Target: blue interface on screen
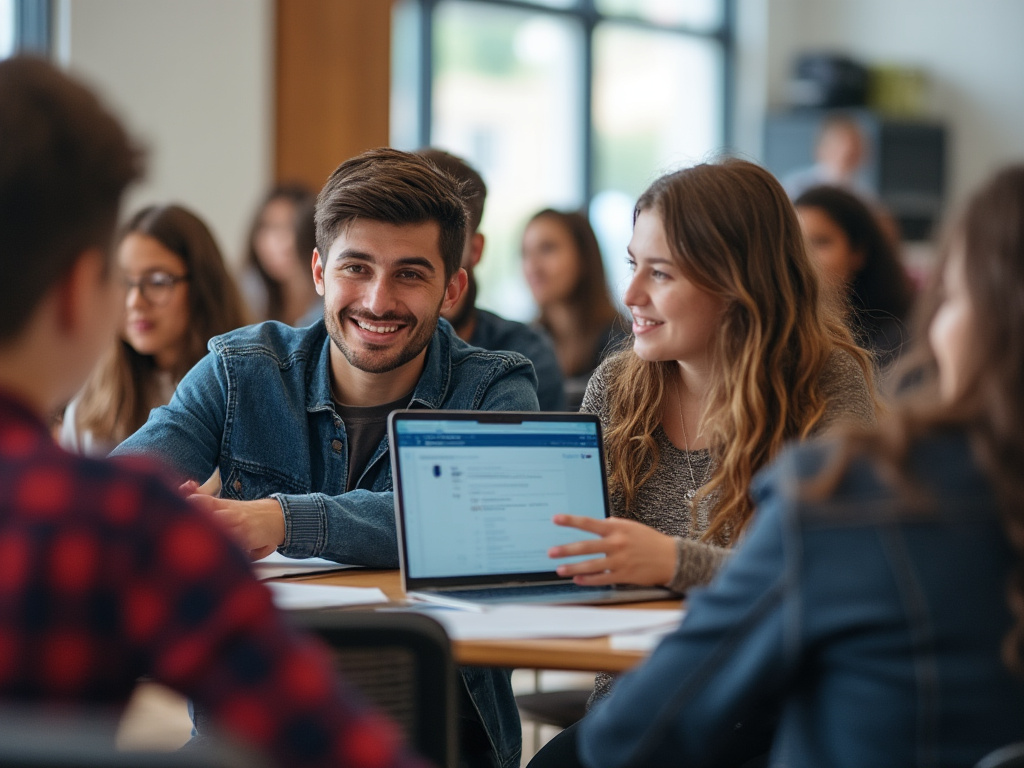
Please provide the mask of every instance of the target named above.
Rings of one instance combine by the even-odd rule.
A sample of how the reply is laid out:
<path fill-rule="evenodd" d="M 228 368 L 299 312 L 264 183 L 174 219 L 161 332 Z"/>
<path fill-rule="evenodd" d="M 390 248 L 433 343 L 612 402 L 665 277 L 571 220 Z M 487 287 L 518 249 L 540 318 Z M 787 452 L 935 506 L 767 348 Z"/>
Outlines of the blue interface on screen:
<path fill-rule="evenodd" d="M 552 523 L 552 516 L 559 513 L 589 516 L 600 520 L 605 517 L 604 492 L 596 425 L 584 422 L 525 422 L 521 424 L 484 424 L 462 421 L 396 421 L 408 575 L 415 578 L 525 573 L 551 571 L 558 563 L 573 562 L 573 557 L 553 561 L 546 553 L 551 546 L 594 537 L 576 529 L 559 527 Z"/>

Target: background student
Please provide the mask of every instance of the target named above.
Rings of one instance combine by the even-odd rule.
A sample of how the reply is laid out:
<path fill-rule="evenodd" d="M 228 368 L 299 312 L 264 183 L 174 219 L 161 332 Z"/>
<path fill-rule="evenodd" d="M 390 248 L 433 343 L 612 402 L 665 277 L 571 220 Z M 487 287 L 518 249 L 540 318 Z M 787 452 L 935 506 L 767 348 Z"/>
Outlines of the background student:
<path fill-rule="evenodd" d="M 567 406 L 574 410 L 578 407 L 590 376 L 607 352 L 628 335 L 628 325 L 616 308 L 608 290 L 603 263 L 597 239 L 584 213 L 544 209 L 533 216 L 526 225 L 522 240 L 523 272 L 539 311 L 536 324 L 545 330 L 554 343 L 556 355 L 564 377 Z"/>
<path fill-rule="evenodd" d="M 322 311 L 322 301 L 316 292 L 310 273 L 309 264 L 315 245 L 315 194 L 303 184 L 287 183 L 273 187 L 260 204 L 250 228 L 242 282 L 246 296 L 259 320 L 278 320 L 290 325 L 308 325 L 320 318 Z"/>
<path fill-rule="evenodd" d="M 81 392 L 66 409 L 60 435 L 61 445 L 78 452 L 102 457 L 142 425 L 153 408 L 168 403 L 180 378 L 205 354 L 208 339 L 244 325 L 249 317 L 208 226 L 195 214 L 179 205 L 147 206 L 132 216 L 119 234 L 116 250 L 117 265 L 126 287 L 121 333 L 108 349 Z"/>
<path fill-rule="evenodd" d="M 790 768 L 930 765 L 971 766 L 989 751 L 1024 737 L 1024 399 L 1024 165 L 1001 171 L 972 198 L 947 247 L 939 278 L 926 299 L 922 325 L 913 337 L 923 343 L 922 383 L 878 431 L 852 435 L 842 442 L 804 445 L 787 454 L 754 483 L 758 512 L 745 541 L 709 589 L 691 594 L 686 618 L 634 675 L 629 675 L 578 725 L 579 757 L 588 768 L 720 763 L 737 739 L 737 723 L 757 732 L 781 714 L 771 745 L 770 765 Z"/>
<path fill-rule="evenodd" d="M 487 188 L 480 174 L 462 159 L 440 149 L 426 148 L 416 152 L 432 162 L 443 171 L 462 183 L 463 196 L 469 213 L 467 240 L 463 252 L 461 265 L 467 274 L 467 287 L 457 303 L 441 315 L 451 323 L 460 338 L 474 346 L 492 350 L 506 349 L 520 353 L 532 361 L 538 381 L 537 395 L 540 409 L 547 411 L 565 410 L 565 398 L 562 375 L 551 340 L 544 330 L 504 318 L 476 306 L 477 286 L 475 267 L 480 263 L 485 245 L 485 236 L 479 230 L 487 194 Z"/>
<path fill-rule="evenodd" d="M 898 358 L 900 350 L 907 340 L 905 325 L 913 300 L 912 285 L 901 264 L 892 239 L 883 230 L 875 213 L 857 196 L 842 188 L 831 186 L 817 186 L 804 191 L 794 202 L 812 256 L 819 266 L 827 287 L 835 291 L 848 313 L 848 322 L 859 344 L 871 352 L 880 368 L 886 368 Z"/>
<path fill-rule="evenodd" d="M 629 251 L 633 276 L 623 298 L 633 317 L 634 344 L 603 363 L 588 386 L 582 409 L 601 416 L 614 518 L 598 522 L 575 516 L 556 516 L 556 522 L 596 533 L 600 537 L 551 549 L 551 556 L 594 555 L 590 559 L 557 569 L 582 584 L 627 583 L 668 586 L 680 592 L 711 579 L 752 517 L 753 503 L 748 490 L 753 474 L 772 459 L 788 440 L 805 438 L 842 422 L 873 423 L 875 403 L 870 361 L 822 299 L 815 269 L 806 253 L 797 217 L 781 186 L 767 171 L 747 161 L 730 160 L 688 168 L 658 178 L 638 200 Z M 596 694 L 605 694 L 612 678 L 600 674 Z"/>
<path fill-rule="evenodd" d="M 811 187 L 822 185 L 840 186 L 871 202 L 875 197 L 866 179 L 866 164 L 872 150 L 867 136 L 855 117 L 842 111 L 828 115 L 822 122 L 814 147 L 815 164 L 791 172 L 782 179 L 782 183 L 790 197 L 794 199 Z"/>
<path fill-rule="evenodd" d="M 50 439 L 46 416 L 76 392 L 114 336 L 122 313 L 123 288 L 117 264 L 109 252 L 123 191 L 140 173 L 140 156 L 121 126 L 87 89 L 41 59 L 13 58 L 0 61 L 0 332 L 0 625 L 3 629 L 0 699 L 12 704 L 44 705 L 51 714 L 80 705 L 109 711 L 123 705 L 142 674 L 194 698 L 230 737 L 265 752 L 274 765 L 310 768 L 421 765 L 404 753 L 395 726 L 364 709 L 340 687 L 328 653 L 296 633 L 273 607 L 268 589 L 254 579 L 245 557 L 207 516 L 192 508 L 154 474 L 64 452 Z"/>

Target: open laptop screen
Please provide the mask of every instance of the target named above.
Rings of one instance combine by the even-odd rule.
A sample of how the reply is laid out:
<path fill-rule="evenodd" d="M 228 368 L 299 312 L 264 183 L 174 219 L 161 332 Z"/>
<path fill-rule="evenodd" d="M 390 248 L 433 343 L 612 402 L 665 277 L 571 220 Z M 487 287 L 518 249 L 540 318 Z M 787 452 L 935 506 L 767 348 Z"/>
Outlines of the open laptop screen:
<path fill-rule="evenodd" d="M 438 579 L 451 584 L 477 581 L 481 576 L 514 575 L 530 580 L 554 577 L 554 562 L 546 555 L 550 546 L 588 538 L 588 534 L 554 525 L 550 520 L 556 512 L 603 518 L 608 514 L 599 422 L 592 414 L 566 414 L 400 411 L 391 414 L 393 465 L 403 561 L 406 579 Z"/>

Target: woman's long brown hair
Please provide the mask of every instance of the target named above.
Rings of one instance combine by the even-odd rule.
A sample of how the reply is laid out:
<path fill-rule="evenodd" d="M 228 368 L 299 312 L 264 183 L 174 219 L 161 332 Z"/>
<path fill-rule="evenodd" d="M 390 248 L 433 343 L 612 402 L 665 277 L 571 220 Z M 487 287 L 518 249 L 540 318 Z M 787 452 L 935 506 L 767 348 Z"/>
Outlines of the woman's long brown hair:
<path fill-rule="evenodd" d="M 635 212 L 654 211 L 662 221 L 671 251 L 688 278 L 705 290 L 722 299 L 725 307 L 711 351 L 711 383 L 702 418 L 716 470 L 695 501 L 715 493 L 716 503 L 703 539 L 722 544 L 734 539 L 747 524 L 754 506 L 747 490 L 754 473 L 772 459 L 786 441 L 807 436 L 823 416 L 827 405 L 819 381 L 833 351 L 841 348 L 858 361 L 870 383 L 873 377 L 869 356 L 854 343 L 836 308 L 826 306 L 794 209 L 778 181 L 767 171 L 747 161 L 728 159 L 718 163 L 699 165 L 659 177 L 639 199 Z M 646 362 L 628 348 L 614 357 L 609 374 L 610 427 L 606 437 L 611 486 L 622 492 L 627 511 L 635 501 L 638 490 L 655 472 L 660 454 L 653 436 L 661 418 L 663 400 L 679 370 L 674 361 Z"/>
<path fill-rule="evenodd" d="M 189 293 L 189 324 L 185 352 L 172 376 L 176 382 L 206 353 L 206 345 L 210 338 L 248 323 L 248 314 L 235 283 L 225 266 L 220 250 L 208 228 L 198 216 L 180 205 L 148 206 L 136 213 L 121 230 L 117 239 L 118 247 L 129 234 L 142 234 L 153 238 L 182 259 L 190 278 L 186 285 Z M 107 351 L 85 385 L 76 414 L 76 425 L 80 431 L 91 431 L 99 440 L 116 443 L 123 440 L 145 423 L 153 403 L 156 366 L 152 356 L 139 354 L 120 337 Z"/>
<path fill-rule="evenodd" d="M 951 229 L 931 285 L 922 298 L 915 319 L 917 344 L 897 371 L 897 376 L 917 381 L 901 399 L 891 418 L 878 430 L 849 436 L 841 454 L 808 489 L 816 497 L 833 489 L 853 455 L 868 455 L 916 507 L 932 508 L 934 502 L 910 478 L 907 466 L 913 442 L 927 435 L 950 430 L 967 433 L 975 458 L 992 484 L 1009 543 L 1018 557 L 1008 583 L 1008 601 L 1014 622 L 1003 643 L 1003 660 L 1013 672 L 1024 677 L 1024 163 L 1001 170 L 971 198 L 965 210 Z M 939 395 L 935 355 L 926 342 L 927 330 L 943 299 L 943 276 L 952 260 L 962 271 L 972 309 L 969 356 L 960 375 L 957 396 L 944 400 Z"/>

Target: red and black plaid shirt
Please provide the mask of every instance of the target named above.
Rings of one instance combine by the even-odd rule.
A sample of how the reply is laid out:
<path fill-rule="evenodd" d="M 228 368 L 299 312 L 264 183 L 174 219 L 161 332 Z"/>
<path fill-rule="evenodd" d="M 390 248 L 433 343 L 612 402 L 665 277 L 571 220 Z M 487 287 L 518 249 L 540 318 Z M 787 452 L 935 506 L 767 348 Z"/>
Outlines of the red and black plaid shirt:
<path fill-rule="evenodd" d="M 39 418 L 0 393 L 0 698 L 23 701 L 122 705 L 144 673 L 194 699 L 223 731 L 264 751 L 280 766 L 403 766 L 419 764 L 404 751 L 394 725 L 356 704 L 341 690 L 326 653 L 288 627 L 272 605 L 269 592 L 254 579 L 245 557 L 218 528 L 154 475 L 116 463 L 75 457 L 56 447 Z"/>

